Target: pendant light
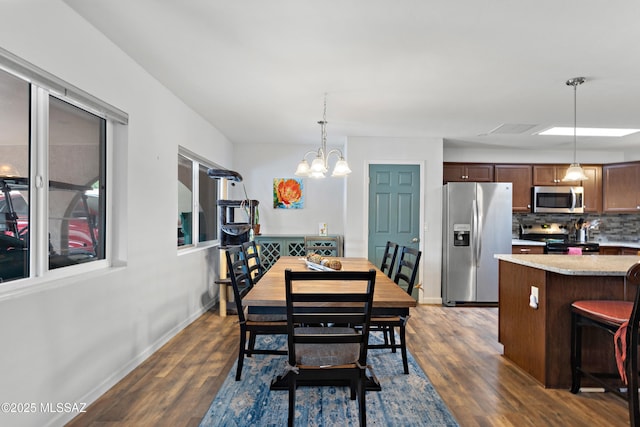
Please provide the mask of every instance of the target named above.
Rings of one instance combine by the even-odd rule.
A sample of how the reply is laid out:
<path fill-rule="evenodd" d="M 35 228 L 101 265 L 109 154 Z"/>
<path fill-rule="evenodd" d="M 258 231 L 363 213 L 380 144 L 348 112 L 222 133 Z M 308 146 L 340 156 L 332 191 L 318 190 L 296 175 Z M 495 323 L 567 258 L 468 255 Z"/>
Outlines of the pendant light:
<path fill-rule="evenodd" d="M 573 162 L 567 170 L 565 176 L 561 181 L 581 181 L 589 179 L 584 173 L 584 171 L 577 161 L 577 104 L 576 100 L 577 96 L 577 86 L 585 82 L 585 77 L 575 77 L 566 81 L 566 85 L 573 86 L 574 90 L 574 132 L 573 136 L 574 150 L 574 155 Z"/>
<path fill-rule="evenodd" d="M 295 174 L 296 176 L 316 178 L 324 178 L 328 170 L 328 162 L 330 154 L 335 154 L 338 158 L 332 173 L 331 177 L 343 177 L 351 173 L 350 169 L 347 162 L 342 153 L 338 148 L 327 152 L 326 141 L 326 92 L 324 95 L 324 103 L 323 120 L 317 122 L 321 125 L 321 147 L 316 151 L 310 151 L 305 154 L 297 167 Z M 315 154 L 315 158 L 310 165 L 305 157 L 310 154 Z"/>

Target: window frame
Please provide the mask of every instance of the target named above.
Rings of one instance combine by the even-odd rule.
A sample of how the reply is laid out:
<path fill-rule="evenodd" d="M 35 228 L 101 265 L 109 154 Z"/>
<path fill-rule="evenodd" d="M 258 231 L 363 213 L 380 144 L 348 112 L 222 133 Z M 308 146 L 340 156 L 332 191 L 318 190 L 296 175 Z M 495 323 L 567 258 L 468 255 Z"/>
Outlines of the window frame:
<path fill-rule="evenodd" d="M 199 193 L 200 195 L 200 177 L 199 172 L 201 166 L 210 169 L 221 168 L 217 164 L 179 145 L 176 160 L 181 156 L 191 161 L 192 207 L 191 205 L 192 218 L 195 218 L 194 213 L 199 212 L 200 206 Z M 191 220 L 192 231 L 192 244 L 176 245 L 176 247 L 179 255 L 195 250 L 217 246 L 220 244 L 220 223 L 219 212 L 216 210 L 215 239 L 200 242 L 198 236 L 200 235 L 199 228 L 199 221 Z M 221 180 L 216 180 L 216 201 L 220 199 L 222 189 Z M 175 180 L 179 184 L 179 178 Z"/>
<path fill-rule="evenodd" d="M 60 278 L 65 278 L 113 267 L 115 262 L 121 265 L 121 261 L 114 261 L 114 241 L 116 233 L 113 220 L 114 158 L 117 127 L 121 125 L 128 126 L 128 114 L 73 86 L 37 67 L 0 48 L 0 70 L 29 84 L 30 95 L 29 128 L 29 183 L 30 201 L 29 205 L 30 227 L 34 231 L 29 233 L 29 273 L 27 277 L 16 279 L 0 284 L 0 299 L 6 296 L 15 294 L 16 290 L 27 290 L 34 293 L 39 288 L 38 284 L 47 283 Z M 105 175 L 104 238 L 104 259 L 98 259 L 88 262 L 49 270 L 48 235 L 48 186 L 43 183 L 48 182 L 49 162 L 48 148 L 49 140 L 49 104 L 50 96 L 61 100 L 105 120 Z"/>

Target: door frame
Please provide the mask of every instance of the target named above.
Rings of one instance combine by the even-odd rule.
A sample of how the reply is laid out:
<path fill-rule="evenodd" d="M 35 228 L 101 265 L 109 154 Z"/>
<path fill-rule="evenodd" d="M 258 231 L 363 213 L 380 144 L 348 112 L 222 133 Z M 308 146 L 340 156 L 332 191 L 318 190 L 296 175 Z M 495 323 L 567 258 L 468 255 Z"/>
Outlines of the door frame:
<path fill-rule="evenodd" d="M 362 235 L 364 236 L 364 248 L 366 248 L 366 255 L 368 258 L 369 236 L 368 230 L 369 224 L 369 211 L 370 165 L 417 165 L 419 169 L 419 180 L 420 188 L 419 201 L 420 205 L 419 210 L 419 240 L 418 249 L 424 253 L 425 217 L 425 168 L 426 166 L 424 161 L 383 160 L 367 160 L 365 163 L 365 173 L 366 191 L 362 191 L 364 200 L 362 217 L 367 219 L 363 223 Z M 424 266 L 426 259 L 424 255 L 420 263 L 416 285 L 422 283 L 422 278 L 425 277 L 424 272 Z M 422 302 L 424 297 L 424 287 L 420 287 L 418 295 L 418 303 Z"/>

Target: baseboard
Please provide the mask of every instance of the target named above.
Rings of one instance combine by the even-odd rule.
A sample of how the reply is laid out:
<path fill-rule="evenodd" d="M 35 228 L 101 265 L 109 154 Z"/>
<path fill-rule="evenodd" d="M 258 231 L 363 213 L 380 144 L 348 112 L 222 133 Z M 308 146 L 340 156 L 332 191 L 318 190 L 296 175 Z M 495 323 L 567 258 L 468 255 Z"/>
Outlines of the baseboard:
<path fill-rule="evenodd" d="M 216 305 L 218 301 L 214 299 L 209 304 L 193 314 L 182 322 L 170 330 L 149 347 L 140 353 L 119 370 L 110 376 L 82 397 L 74 400 L 76 402 L 83 402 L 88 406 L 93 403 L 106 392 L 120 381 L 181 331 L 188 326 L 206 312 Z M 58 426 L 66 424 L 79 414 L 77 413 L 66 413 L 62 412 L 48 420 L 45 426 Z"/>

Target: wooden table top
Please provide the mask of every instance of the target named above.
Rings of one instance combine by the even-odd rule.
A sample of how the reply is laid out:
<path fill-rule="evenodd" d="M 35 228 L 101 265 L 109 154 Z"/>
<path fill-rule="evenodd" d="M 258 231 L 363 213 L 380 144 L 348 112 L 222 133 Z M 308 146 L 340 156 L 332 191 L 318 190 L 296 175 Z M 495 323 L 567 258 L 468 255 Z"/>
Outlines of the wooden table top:
<path fill-rule="evenodd" d="M 285 307 L 285 285 L 284 272 L 286 268 L 295 271 L 309 271 L 305 262 L 302 258 L 294 257 L 281 257 L 269 270 L 243 299 L 243 306 L 260 306 Z M 367 259 L 346 257 L 338 259 L 342 262 L 342 271 L 367 271 L 371 269 L 376 269 L 376 279 L 373 303 L 373 307 L 400 308 L 415 307 L 417 304 L 415 300 Z M 340 282 L 336 282 L 336 291 L 338 294 L 341 288 Z"/>

